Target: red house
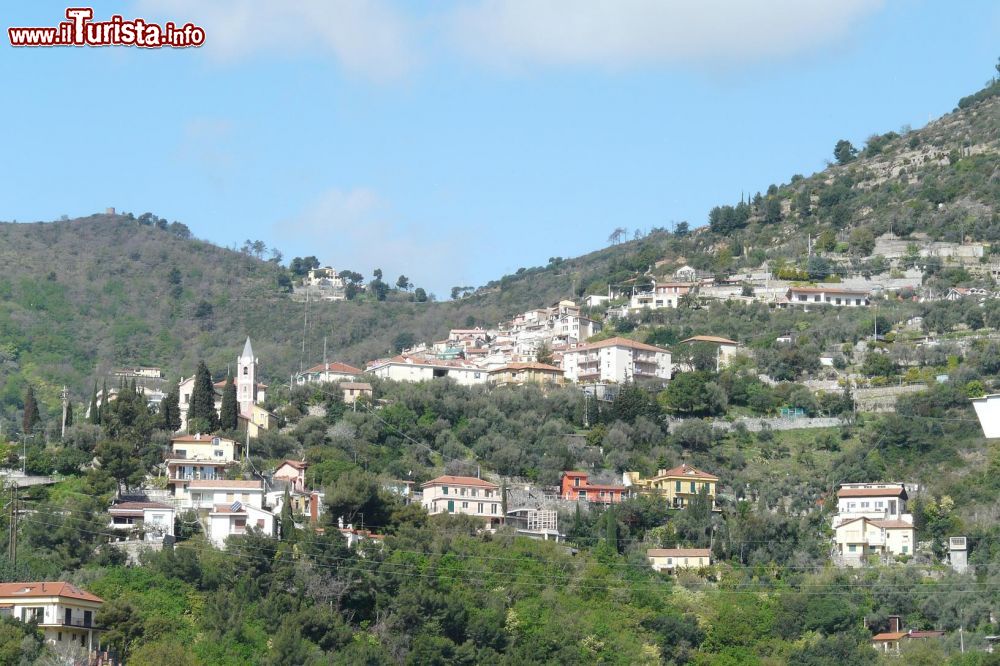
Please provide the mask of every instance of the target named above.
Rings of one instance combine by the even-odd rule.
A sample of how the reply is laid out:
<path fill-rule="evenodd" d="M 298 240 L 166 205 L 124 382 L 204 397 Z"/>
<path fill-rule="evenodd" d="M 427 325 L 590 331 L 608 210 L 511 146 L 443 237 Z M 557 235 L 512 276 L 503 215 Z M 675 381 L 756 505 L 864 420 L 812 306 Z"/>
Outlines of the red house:
<path fill-rule="evenodd" d="M 586 501 L 594 503 L 608 504 L 622 502 L 628 495 L 628 488 L 620 485 L 613 485 L 593 484 L 589 483 L 589 475 L 585 472 L 566 471 L 562 477 L 560 495 L 563 499 L 575 501 Z"/>

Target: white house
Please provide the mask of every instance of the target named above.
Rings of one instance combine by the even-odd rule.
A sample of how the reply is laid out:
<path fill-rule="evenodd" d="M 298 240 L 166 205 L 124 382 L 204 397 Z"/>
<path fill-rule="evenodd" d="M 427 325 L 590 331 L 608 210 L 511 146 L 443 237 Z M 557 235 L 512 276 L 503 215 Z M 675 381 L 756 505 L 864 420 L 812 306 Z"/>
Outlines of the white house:
<path fill-rule="evenodd" d="M 842 483 L 837 493 L 838 504 L 834 524 L 850 518 L 861 517 L 883 520 L 902 520 L 913 524 L 913 515 L 906 512 L 906 503 L 908 499 L 904 483 Z"/>
<path fill-rule="evenodd" d="M 740 349 L 740 344 L 736 341 L 726 338 L 718 336 L 702 335 L 698 335 L 682 340 L 680 344 L 690 344 L 703 343 L 713 345 L 717 347 L 717 354 L 716 371 L 720 370 L 728 365 L 736 354 Z"/>
<path fill-rule="evenodd" d="M 143 535 L 143 540 L 151 542 L 160 542 L 167 536 L 175 536 L 175 508 L 168 504 L 151 501 L 121 501 L 111 506 L 108 511 L 112 519 L 109 527 L 128 533 L 138 529 Z"/>
<path fill-rule="evenodd" d="M 210 480 L 192 480 L 188 484 L 184 495 L 177 495 L 180 508 L 209 509 L 219 505 L 228 505 L 237 500 L 248 506 L 262 508 L 264 491 L 262 482 L 257 480 L 235 480 L 214 479 Z"/>
<path fill-rule="evenodd" d="M 666 571 L 670 573 L 683 569 L 695 569 L 711 566 L 711 550 L 706 548 L 658 548 L 654 549 L 647 549 L 647 558 L 654 570 L 660 572 Z"/>
<path fill-rule="evenodd" d="M 838 492 L 838 510 L 831 523 L 835 534 L 836 559 L 840 565 L 857 566 L 869 561 L 888 562 L 894 556 L 911 555 L 915 552 L 916 542 L 912 514 L 906 513 L 907 496 L 905 486 L 899 483 L 848 483 L 842 484 Z"/>
<path fill-rule="evenodd" d="M 583 344 L 563 352 L 562 365 L 567 380 L 583 383 L 612 382 L 620 383 L 649 379 L 667 381 L 671 375 L 671 355 L 669 350 L 619 337 L 593 343 Z"/>
<path fill-rule="evenodd" d="M 354 381 L 362 375 L 363 371 L 347 364 L 338 362 L 328 362 L 316 365 L 304 371 L 297 373 L 294 378 L 296 383 L 300 385 L 310 383 L 349 382 Z"/>
<path fill-rule="evenodd" d="M 830 286 L 821 286 L 819 287 L 790 287 L 786 293 L 787 302 L 793 305 L 816 305 L 823 304 L 838 307 L 861 307 L 869 305 L 869 292 L 861 290 Z"/>
<path fill-rule="evenodd" d="M 89 654 L 98 647 L 100 629 L 94 623 L 95 615 L 104 603 L 102 599 L 69 583 L 48 581 L 44 582 L 22 582 L 0 583 L 0 617 L 8 617 L 27 622 L 35 621 L 43 634 L 45 642 L 59 650 L 71 650 L 75 646 Z"/>
<path fill-rule="evenodd" d="M 237 499 L 229 504 L 215 504 L 208 513 L 208 537 L 217 547 L 225 548 L 225 540 L 230 536 L 246 534 L 249 529 L 256 529 L 267 535 L 274 535 L 275 519 L 273 514 L 256 506 L 245 504 Z"/>
<path fill-rule="evenodd" d="M 422 484 L 423 493 L 422 504 L 431 515 L 443 513 L 470 515 L 485 518 L 487 528 L 494 528 L 502 522 L 502 502 L 499 486 L 490 482 L 474 477 L 444 475 Z"/>
<path fill-rule="evenodd" d="M 385 360 L 377 361 L 368 367 L 367 372 L 384 379 L 406 382 L 419 382 L 442 378 L 450 378 L 460 385 L 472 385 L 485 384 L 488 379 L 488 372 L 482 368 L 462 360 L 435 360 L 401 355 Z"/>

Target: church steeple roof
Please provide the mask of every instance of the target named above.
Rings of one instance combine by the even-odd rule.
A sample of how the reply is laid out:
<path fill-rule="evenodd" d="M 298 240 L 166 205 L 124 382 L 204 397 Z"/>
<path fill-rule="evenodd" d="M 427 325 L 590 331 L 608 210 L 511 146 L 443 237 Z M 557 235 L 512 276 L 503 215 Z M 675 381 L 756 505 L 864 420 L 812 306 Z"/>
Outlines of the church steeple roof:
<path fill-rule="evenodd" d="M 248 336 L 245 343 L 241 357 L 242 358 L 246 358 L 253 359 L 254 356 L 249 336 Z"/>

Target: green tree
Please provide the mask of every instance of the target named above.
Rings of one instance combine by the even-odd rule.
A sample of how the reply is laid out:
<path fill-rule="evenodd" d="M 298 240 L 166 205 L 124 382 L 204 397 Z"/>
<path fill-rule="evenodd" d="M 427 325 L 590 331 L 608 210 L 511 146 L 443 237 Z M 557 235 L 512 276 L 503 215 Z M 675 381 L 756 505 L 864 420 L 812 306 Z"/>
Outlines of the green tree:
<path fill-rule="evenodd" d="M 226 382 L 223 392 L 219 420 L 219 426 L 221 430 L 228 431 L 233 431 L 237 429 L 239 412 L 237 400 L 237 394 L 235 385 L 232 375 L 227 374 Z"/>
<path fill-rule="evenodd" d="M 68 401 L 66 405 L 65 425 L 68 429 L 73 423 L 73 412 L 72 401 Z"/>
<path fill-rule="evenodd" d="M 414 301 L 423 303 L 427 301 L 428 297 L 425 289 L 421 287 L 417 287 L 414 292 Z"/>
<path fill-rule="evenodd" d="M 280 514 L 280 537 L 282 541 L 286 541 L 290 539 L 294 533 L 295 526 L 292 511 L 290 493 L 286 486 L 284 493 L 282 506 Z"/>
<path fill-rule="evenodd" d="M 100 469 L 116 481 L 119 493 L 127 489 L 138 485 L 142 481 L 144 474 L 134 447 L 126 442 L 115 440 L 104 440 L 98 444 L 96 448 L 97 459 Z"/>
<path fill-rule="evenodd" d="M 612 553 L 619 553 L 618 534 L 618 524 L 616 512 L 614 508 L 609 508 L 605 514 L 605 541 Z"/>
<path fill-rule="evenodd" d="M 870 256 L 875 246 L 875 240 L 874 235 L 871 229 L 867 227 L 859 227 L 850 233 L 849 241 L 849 245 L 853 253 L 859 256 Z"/>
<path fill-rule="evenodd" d="M 39 412 L 39 407 L 35 395 L 33 387 L 28 385 L 23 399 L 24 405 L 23 410 L 22 427 L 24 434 L 31 434 L 36 425 L 40 422 L 41 418 Z"/>
<path fill-rule="evenodd" d="M 96 425 L 100 425 L 100 412 L 97 400 L 97 383 L 95 380 L 88 417 L 91 424 Z"/>
<path fill-rule="evenodd" d="M 853 161 L 857 156 L 858 151 L 851 143 L 851 142 L 845 139 L 841 139 L 836 143 L 834 151 L 834 156 L 838 164 L 843 165 Z"/>
<path fill-rule="evenodd" d="M 160 428 L 169 432 L 175 432 L 181 428 L 181 416 L 179 406 L 179 387 L 175 384 L 160 403 Z"/>
<path fill-rule="evenodd" d="M 218 427 L 218 416 L 215 410 L 215 393 L 211 375 L 204 361 L 199 361 L 195 376 L 195 380 L 190 399 L 188 411 L 188 433 L 201 432 L 214 432 Z"/>
<path fill-rule="evenodd" d="M 551 347 L 547 342 L 543 342 L 536 351 L 536 362 L 539 363 L 551 365 L 553 362 L 553 355 Z"/>
<path fill-rule="evenodd" d="M 407 290 L 413 286 L 405 275 L 400 275 L 396 282 L 396 288 L 403 290 Z"/>
<path fill-rule="evenodd" d="M 124 599 L 112 599 L 103 605 L 97 613 L 96 620 L 98 625 L 105 627 L 105 631 L 102 637 L 102 643 L 115 647 L 118 651 L 121 658 L 126 659 L 130 656 L 132 648 L 143 636 L 145 632 L 145 627 L 140 610 L 131 601 Z"/>

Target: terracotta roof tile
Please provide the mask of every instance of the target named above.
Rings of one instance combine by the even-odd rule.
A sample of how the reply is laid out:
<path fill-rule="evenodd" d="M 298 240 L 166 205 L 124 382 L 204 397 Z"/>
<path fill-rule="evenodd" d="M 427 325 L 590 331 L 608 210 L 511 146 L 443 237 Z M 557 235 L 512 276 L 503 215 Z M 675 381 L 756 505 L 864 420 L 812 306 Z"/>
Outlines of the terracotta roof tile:
<path fill-rule="evenodd" d="M 421 487 L 424 488 L 435 485 L 439 485 L 474 486 L 494 489 L 500 487 L 495 484 L 475 477 L 467 477 L 461 476 L 443 475 L 422 484 Z"/>
<path fill-rule="evenodd" d="M 8 598 L 43 597 L 57 596 L 103 603 L 104 600 L 69 583 L 60 581 L 46 581 L 44 582 L 22 582 L 0 583 L 0 599 Z"/>
<path fill-rule="evenodd" d="M 711 549 L 687 548 L 662 549 L 649 549 L 646 551 L 647 557 L 710 557 Z"/>

